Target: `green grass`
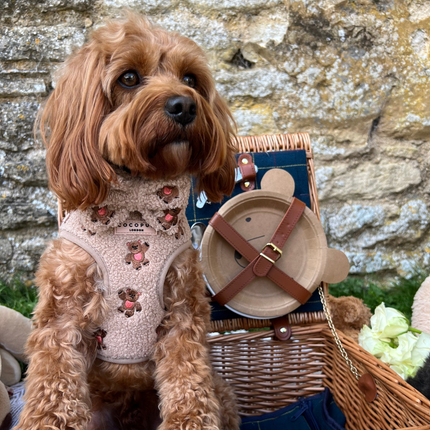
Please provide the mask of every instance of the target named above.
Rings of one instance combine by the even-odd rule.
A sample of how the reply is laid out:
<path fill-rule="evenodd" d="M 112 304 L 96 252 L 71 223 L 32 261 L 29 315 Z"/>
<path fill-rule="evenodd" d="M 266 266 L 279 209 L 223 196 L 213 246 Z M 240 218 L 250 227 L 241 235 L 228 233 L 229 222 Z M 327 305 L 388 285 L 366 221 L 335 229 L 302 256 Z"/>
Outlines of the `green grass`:
<path fill-rule="evenodd" d="M 416 292 L 419 288 L 427 275 L 422 273 L 418 273 L 408 279 L 402 278 L 381 289 L 377 283 L 367 281 L 362 278 L 356 278 L 350 277 L 338 284 L 334 284 L 330 285 L 330 292 L 334 297 L 345 296 L 354 296 L 363 299 L 364 303 L 370 308 L 373 314 L 375 308 L 383 301 L 387 307 L 392 307 L 400 311 L 410 320 L 412 315 L 412 306 L 414 297 Z"/>
<path fill-rule="evenodd" d="M 0 305 L 2 305 L 15 310 L 30 318 L 37 301 L 37 289 L 28 281 L 23 281 L 19 276 L 15 276 L 10 282 L 0 280 Z"/>

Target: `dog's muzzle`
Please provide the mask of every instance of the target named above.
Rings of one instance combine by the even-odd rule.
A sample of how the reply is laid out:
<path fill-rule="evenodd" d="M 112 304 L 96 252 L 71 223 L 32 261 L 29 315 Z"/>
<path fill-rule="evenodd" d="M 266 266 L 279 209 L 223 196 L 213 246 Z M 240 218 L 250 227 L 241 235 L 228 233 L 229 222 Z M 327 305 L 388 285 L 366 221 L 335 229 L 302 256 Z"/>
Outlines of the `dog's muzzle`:
<path fill-rule="evenodd" d="M 192 98 L 184 96 L 173 96 L 168 99 L 165 106 L 165 111 L 169 117 L 170 117 L 176 122 L 184 126 L 194 121 L 196 117 L 197 113 L 197 108 L 196 104 Z"/>

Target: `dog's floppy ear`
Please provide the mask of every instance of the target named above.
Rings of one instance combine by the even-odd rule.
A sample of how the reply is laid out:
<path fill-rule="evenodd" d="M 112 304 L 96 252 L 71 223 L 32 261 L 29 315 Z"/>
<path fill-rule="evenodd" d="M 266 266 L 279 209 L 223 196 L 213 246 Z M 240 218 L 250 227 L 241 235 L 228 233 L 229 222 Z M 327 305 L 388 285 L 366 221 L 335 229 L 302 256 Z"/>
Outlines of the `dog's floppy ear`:
<path fill-rule="evenodd" d="M 104 68 L 104 58 L 94 48 L 91 43 L 82 48 L 66 62 L 60 74 L 56 87 L 38 116 L 36 127 L 40 127 L 41 136 L 47 148 L 46 163 L 50 181 L 50 187 L 60 200 L 65 210 L 84 209 L 93 204 L 100 204 L 106 197 L 110 182 L 114 181 L 116 177 L 111 167 L 102 157 L 98 148 L 99 131 L 101 123 L 109 108 L 109 102 L 103 93 L 102 84 L 102 76 Z"/>
<path fill-rule="evenodd" d="M 213 142 L 213 147 L 208 157 L 200 168 L 200 172 L 197 176 L 197 192 L 204 191 L 211 202 L 217 202 L 221 201 L 224 195 L 231 195 L 235 184 L 235 173 L 236 163 L 234 155 L 237 151 L 234 146 L 232 140 L 234 135 L 233 126 L 235 127 L 235 123 L 232 114 L 224 100 L 219 95 L 215 90 L 210 102 L 217 123 L 214 129 Z"/>

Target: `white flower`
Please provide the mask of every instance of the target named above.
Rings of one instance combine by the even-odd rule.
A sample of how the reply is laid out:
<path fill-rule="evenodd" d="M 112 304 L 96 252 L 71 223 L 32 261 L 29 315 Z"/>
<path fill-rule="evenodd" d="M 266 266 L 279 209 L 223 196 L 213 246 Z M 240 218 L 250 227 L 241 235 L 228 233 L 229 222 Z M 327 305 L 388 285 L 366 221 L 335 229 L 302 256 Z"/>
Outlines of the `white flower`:
<path fill-rule="evenodd" d="M 418 338 L 411 332 L 407 332 L 402 334 L 398 336 L 398 346 L 394 348 L 390 346 L 384 353 L 380 359 L 386 363 L 395 365 L 404 364 L 408 366 L 413 366 L 412 361 L 412 352 L 417 342 Z"/>
<path fill-rule="evenodd" d="M 392 338 L 397 336 L 408 331 L 409 327 L 409 322 L 405 316 L 400 312 L 393 308 L 387 307 L 382 302 L 375 310 L 375 314 L 371 317 L 371 321 L 372 331 L 378 334 L 378 338 Z"/>
<path fill-rule="evenodd" d="M 363 347 L 367 351 L 376 357 L 380 357 L 383 353 L 389 349 L 389 345 L 385 342 L 381 341 L 377 334 L 370 329 L 366 324 L 361 330 L 359 334 L 359 345 Z"/>
<path fill-rule="evenodd" d="M 411 357 L 412 362 L 415 366 L 420 367 L 424 364 L 424 362 L 430 353 L 430 334 L 422 332 L 419 336 L 415 346 L 412 352 Z"/>
<path fill-rule="evenodd" d="M 426 359 L 430 354 L 430 334 L 422 333 L 419 336 L 412 332 L 419 332 L 409 326 L 409 322 L 403 314 L 392 308 L 386 307 L 383 303 L 375 309 L 375 313 L 371 319 L 371 328 L 364 326 L 359 335 L 359 344 L 366 350 L 383 362 L 387 364 L 404 379 L 415 375 L 417 371 L 423 364 Z"/>
<path fill-rule="evenodd" d="M 391 364 L 390 367 L 393 370 L 400 376 L 405 380 L 409 377 L 411 377 L 415 376 L 417 370 L 418 369 L 413 366 L 408 366 L 404 364 L 398 363 L 400 364 Z"/>

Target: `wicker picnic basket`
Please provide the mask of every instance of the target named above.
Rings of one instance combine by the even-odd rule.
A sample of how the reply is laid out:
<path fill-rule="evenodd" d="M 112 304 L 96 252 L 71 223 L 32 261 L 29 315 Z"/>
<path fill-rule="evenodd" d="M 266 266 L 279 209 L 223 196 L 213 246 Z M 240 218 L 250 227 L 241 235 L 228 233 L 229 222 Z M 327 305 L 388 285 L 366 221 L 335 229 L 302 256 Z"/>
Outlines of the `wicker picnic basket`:
<path fill-rule="evenodd" d="M 337 404 L 347 417 L 346 428 L 351 430 L 412 429 L 430 429 L 430 401 L 410 386 L 392 370 L 334 328 L 325 303 L 325 297 L 328 293 L 328 284 L 321 284 L 319 291 L 325 312 L 292 313 L 287 316 L 292 329 L 292 337 L 287 341 L 275 340 L 271 320 L 250 319 L 239 316 L 232 319 L 212 321 L 212 335 L 209 339 L 213 364 L 216 369 L 233 387 L 237 396 L 241 416 L 259 415 L 277 410 L 296 401 L 298 397 L 314 395 L 328 387 L 331 391 Z M 306 150 L 311 208 L 319 218 L 319 208 L 315 178 L 315 171 L 309 135 L 305 133 L 266 136 L 236 137 L 236 145 L 239 152 L 286 151 L 300 149 Z M 375 380 L 378 394 L 375 401 L 368 403 L 357 385 L 358 377 L 369 372 Z"/>

